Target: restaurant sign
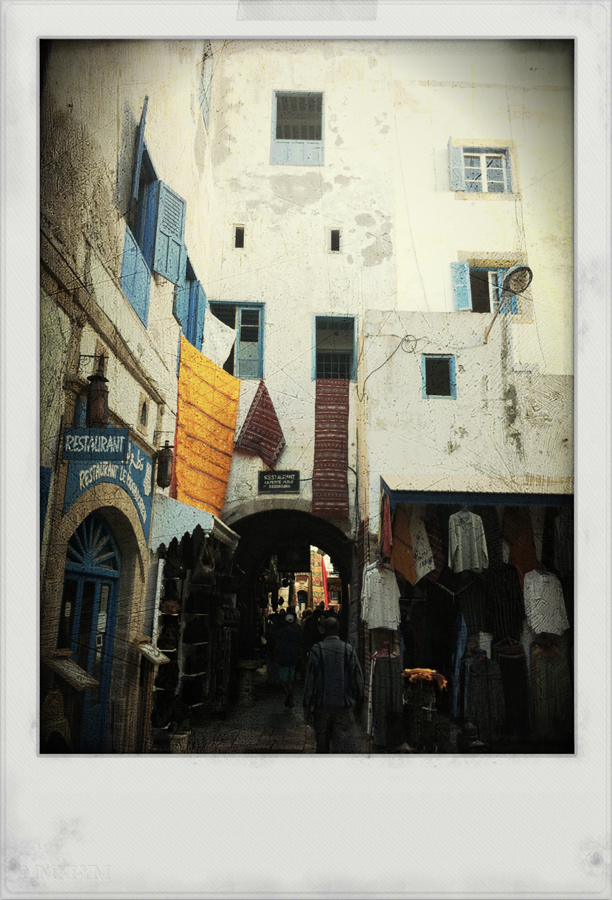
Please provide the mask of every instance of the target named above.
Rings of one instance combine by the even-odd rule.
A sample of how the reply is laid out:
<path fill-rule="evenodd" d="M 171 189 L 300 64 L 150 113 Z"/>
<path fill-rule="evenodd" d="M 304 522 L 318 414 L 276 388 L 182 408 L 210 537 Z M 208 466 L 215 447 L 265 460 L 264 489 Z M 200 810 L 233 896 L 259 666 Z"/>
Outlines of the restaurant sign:
<path fill-rule="evenodd" d="M 99 483 L 115 484 L 125 490 L 136 507 L 147 541 L 150 529 L 152 506 L 153 459 L 130 441 L 127 429 L 66 429 L 62 450 L 63 458 L 69 460 L 64 505 L 64 514 L 84 492 Z"/>
<path fill-rule="evenodd" d="M 300 475 L 299 471 L 288 470 L 286 471 L 271 471 L 259 472 L 258 489 L 258 493 L 300 493 Z"/>

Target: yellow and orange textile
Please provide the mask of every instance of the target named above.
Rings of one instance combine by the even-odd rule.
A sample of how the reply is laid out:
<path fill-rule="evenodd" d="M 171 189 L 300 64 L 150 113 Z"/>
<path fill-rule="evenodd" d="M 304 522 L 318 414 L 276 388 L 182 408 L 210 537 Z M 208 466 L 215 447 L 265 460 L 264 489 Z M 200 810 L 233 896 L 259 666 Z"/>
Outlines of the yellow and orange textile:
<path fill-rule="evenodd" d="M 444 689 L 448 683 L 446 678 L 435 670 L 424 668 L 413 668 L 411 669 L 405 669 L 403 673 L 403 677 L 409 678 L 410 682 L 414 683 L 419 680 L 435 681 L 439 689 Z"/>
<path fill-rule="evenodd" d="M 240 389 L 240 380 L 229 374 L 194 348 L 182 335 L 178 388 L 177 423 L 175 446 L 175 463 L 176 499 L 189 505 L 220 516 L 225 498 L 232 458 Z"/>

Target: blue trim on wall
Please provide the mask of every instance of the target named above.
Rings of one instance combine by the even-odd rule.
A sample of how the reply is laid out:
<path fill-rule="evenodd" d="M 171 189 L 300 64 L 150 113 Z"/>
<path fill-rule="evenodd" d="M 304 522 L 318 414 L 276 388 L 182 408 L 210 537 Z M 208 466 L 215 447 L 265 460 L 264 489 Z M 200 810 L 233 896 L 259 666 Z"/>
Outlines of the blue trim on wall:
<path fill-rule="evenodd" d="M 574 500 L 574 495 L 560 494 L 541 494 L 458 492 L 423 491 L 411 490 L 399 491 L 390 489 L 385 480 L 381 477 L 381 490 L 389 495 L 392 511 L 398 503 L 451 505 L 489 506 L 573 506 Z"/>

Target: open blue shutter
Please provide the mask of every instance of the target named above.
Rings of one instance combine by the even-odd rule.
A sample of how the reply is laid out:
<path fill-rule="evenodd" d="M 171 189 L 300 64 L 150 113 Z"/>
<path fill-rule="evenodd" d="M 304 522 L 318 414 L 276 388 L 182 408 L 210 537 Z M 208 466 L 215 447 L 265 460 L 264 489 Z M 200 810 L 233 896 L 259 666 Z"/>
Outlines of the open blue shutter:
<path fill-rule="evenodd" d="M 505 170 L 506 180 L 506 184 L 505 188 L 507 193 L 512 193 L 512 182 L 510 160 L 510 155 L 509 151 L 505 151 L 504 156 Z"/>
<path fill-rule="evenodd" d="M 452 137 L 449 137 L 448 146 L 450 191 L 465 191 L 465 177 L 463 161 L 463 147 L 453 146 Z"/>
<path fill-rule="evenodd" d="M 497 286 L 499 302 L 502 306 L 500 312 L 506 314 L 506 313 L 517 314 L 518 310 L 518 303 L 516 295 L 511 296 L 507 293 L 504 297 L 503 290 L 503 282 L 507 272 L 507 269 L 499 269 L 497 272 Z"/>
<path fill-rule="evenodd" d="M 188 282 L 186 285 L 177 287 L 174 302 L 174 306 L 173 310 L 175 317 L 185 333 L 188 314 L 189 304 L 189 293 L 190 285 Z"/>
<path fill-rule="evenodd" d="M 130 302 L 145 327 L 147 326 L 148 316 L 150 285 L 150 271 L 138 245 L 130 229 L 126 226 L 120 283 L 121 288 L 127 298 Z"/>
<path fill-rule="evenodd" d="M 456 310 L 467 310 L 471 311 L 472 307 L 469 268 L 469 262 L 451 262 L 453 290 Z"/>
<path fill-rule="evenodd" d="M 197 291 L 197 307 L 195 321 L 195 331 L 193 344 L 200 352 L 202 348 L 205 314 L 207 302 L 205 293 L 200 283 L 196 281 Z"/>
<path fill-rule="evenodd" d="M 131 198 L 132 202 L 137 202 L 139 193 L 139 187 L 142 158 L 144 146 L 145 122 L 148 103 L 148 96 L 145 96 L 138 134 L 133 176 L 132 191 Z"/>
<path fill-rule="evenodd" d="M 186 202 L 162 181 L 157 181 L 149 188 L 147 200 L 143 253 L 152 270 L 176 284 L 184 284 L 187 255 L 184 237 Z"/>

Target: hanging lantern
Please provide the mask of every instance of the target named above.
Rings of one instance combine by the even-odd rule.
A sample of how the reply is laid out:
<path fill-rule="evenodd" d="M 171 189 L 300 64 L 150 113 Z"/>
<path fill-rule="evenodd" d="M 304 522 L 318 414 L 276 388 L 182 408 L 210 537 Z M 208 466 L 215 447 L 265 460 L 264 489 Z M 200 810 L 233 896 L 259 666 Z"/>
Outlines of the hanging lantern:
<path fill-rule="evenodd" d="M 104 375 L 104 356 L 100 355 L 98 362 L 98 367 L 96 372 L 88 377 L 89 384 L 87 391 L 86 427 L 91 428 L 105 428 L 108 423 L 108 398 L 109 390 L 107 386 L 108 380 Z"/>
<path fill-rule="evenodd" d="M 157 453 L 157 485 L 162 488 L 166 488 L 170 486 L 172 480 L 173 468 L 173 448 L 167 440 L 164 447 Z"/>

